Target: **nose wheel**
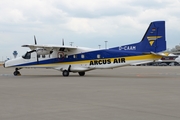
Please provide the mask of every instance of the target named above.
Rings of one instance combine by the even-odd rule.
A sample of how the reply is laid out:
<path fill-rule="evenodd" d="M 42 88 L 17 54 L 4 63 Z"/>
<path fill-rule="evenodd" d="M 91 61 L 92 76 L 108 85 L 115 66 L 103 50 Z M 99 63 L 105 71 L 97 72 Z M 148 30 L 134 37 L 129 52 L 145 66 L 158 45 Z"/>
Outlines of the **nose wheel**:
<path fill-rule="evenodd" d="M 13 76 L 20 76 L 22 74 L 18 71 L 19 69 L 20 68 L 15 68 L 15 70 L 13 74 L 15 75 Z"/>

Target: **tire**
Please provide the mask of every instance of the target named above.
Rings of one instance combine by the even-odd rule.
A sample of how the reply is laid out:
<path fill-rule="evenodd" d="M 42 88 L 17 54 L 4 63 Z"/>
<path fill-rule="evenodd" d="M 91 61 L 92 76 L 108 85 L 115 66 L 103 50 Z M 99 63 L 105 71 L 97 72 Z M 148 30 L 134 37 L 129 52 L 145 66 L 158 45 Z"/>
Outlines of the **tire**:
<path fill-rule="evenodd" d="M 85 72 L 78 72 L 80 76 L 84 76 L 85 74 Z"/>
<path fill-rule="evenodd" d="M 63 76 L 69 76 L 69 71 L 65 70 L 63 72 Z"/>
<path fill-rule="evenodd" d="M 17 76 L 21 75 L 19 71 L 15 71 L 13 74 L 15 75 L 13 76 Z"/>

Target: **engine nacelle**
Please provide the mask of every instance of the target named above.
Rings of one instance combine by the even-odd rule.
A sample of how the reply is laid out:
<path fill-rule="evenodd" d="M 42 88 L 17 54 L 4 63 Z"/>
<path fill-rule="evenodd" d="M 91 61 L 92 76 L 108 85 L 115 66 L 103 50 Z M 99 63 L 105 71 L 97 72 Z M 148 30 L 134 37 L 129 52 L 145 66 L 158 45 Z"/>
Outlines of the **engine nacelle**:
<path fill-rule="evenodd" d="M 46 55 L 50 54 L 50 51 L 45 49 L 40 49 L 36 50 L 37 54 L 40 55 Z"/>

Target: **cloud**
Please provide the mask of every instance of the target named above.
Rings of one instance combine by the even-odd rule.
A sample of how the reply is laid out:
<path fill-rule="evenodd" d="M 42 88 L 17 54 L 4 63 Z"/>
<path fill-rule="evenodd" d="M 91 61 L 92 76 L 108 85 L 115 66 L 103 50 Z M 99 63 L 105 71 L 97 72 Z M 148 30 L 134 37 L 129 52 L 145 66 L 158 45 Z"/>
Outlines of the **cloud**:
<path fill-rule="evenodd" d="M 151 21 L 162 20 L 166 20 L 167 37 L 168 45 L 172 46 L 178 43 L 180 29 L 178 26 L 180 22 L 180 13 L 179 15 L 180 7 L 180 0 L 153 0 L 149 1 L 139 0 L 74 0 L 22 0 L 5 0 L 0 2 L 0 39 L 1 49 L 6 46 L 9 50 L 5 53 L 0 52 L 0 54 L 6 54 L 11 53 L 12 50 L 19 48 L 21 44 L 33 43 L 33 35 L 36 35 L 39 43 L 44 44 L 54 43 L 57 44 L 61 44 L 61 39 L 63 38 L 68 42 L 74 41 L 76 45 L 81 46 L 85 46 L 89 47 L 98 46 L 98 44 L 104 44 L 104 40 L 108 40 L 108 46 L 114 46 L 118 44 L 124 44 L 129 43 L 136 42 L 140 41 L 148 26 Z M 171 40 L 169 43 L 169 38 Z"/>
<path fill-rule="evenodd" d="M 128 2 L 128 0 L 127 1 L 123 0 L 120 1 L 116 0 L 110 0 L 112 1 L 106 0 L 88 1 L 80 0 L 76 1 L 68 0 L 64 0 L 66 1 L 57 2 L 57 8 L 66 11 L 69 15 L 70 16 L 84 18 L 95 18 L 107 16 L 114 16 L 128 14 L 134 15 L 134 14 L 136 10 L 135 8 L 127 4 Z M 133 14 L 131 11 L 132 9 L 134 12 Z"/>

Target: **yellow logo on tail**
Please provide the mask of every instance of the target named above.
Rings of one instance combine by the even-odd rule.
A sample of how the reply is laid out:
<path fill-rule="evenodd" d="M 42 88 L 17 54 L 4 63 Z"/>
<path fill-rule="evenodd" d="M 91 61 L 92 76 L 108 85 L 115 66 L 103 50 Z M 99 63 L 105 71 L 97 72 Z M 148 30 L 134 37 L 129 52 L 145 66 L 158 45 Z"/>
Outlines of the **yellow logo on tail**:
<path fill-rule="evenodd" d="M 151 46 L 154 44 L 155 40 L 158 40 L 156 39 L 163 37 L 161 36 L 148 36 L 147 38 Z"/>

